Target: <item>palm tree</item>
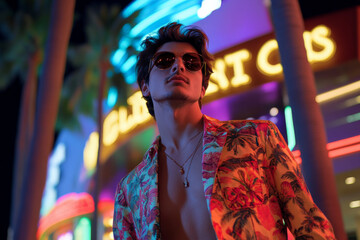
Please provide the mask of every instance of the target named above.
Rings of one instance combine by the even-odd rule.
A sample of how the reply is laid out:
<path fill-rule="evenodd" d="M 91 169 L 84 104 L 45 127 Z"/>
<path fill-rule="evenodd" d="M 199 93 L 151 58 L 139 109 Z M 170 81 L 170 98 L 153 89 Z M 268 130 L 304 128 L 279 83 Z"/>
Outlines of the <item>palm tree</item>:
<path fill-rule="evenodd" d="M 60 101 L 59 114 L 57 121 L 57 129 L 68 128 L 76 131 L 79 126 L 78 115 L 81 114 L 91 117 L 97 121 L 97 104 L 94 104 L 94 100 L 98 99 L 99 93 L 100 82 L 105 82 L 104 88 L 106 93 L 110 87 L 115 87 L 118 93 L 120 100 L 116 101 L 117 106 L 121 104 L 126 104 L 126 98 L 129 94 L 131 90 L 130 86 L 126 84 L 122 73 L 117 71 L 110 62 L 111 55 L 118 47 L 120 35 L 128 34 L 122 30 L 124 26 L 132 27 L 134 20 L 138 13 L 137 12 L 125 19 L 121 15 L 119 6 L 110 6 L 102 5 L 101 7 L 95 6 L 91 6 L 87 9 L 85 30 L 87 39 L 85 43 L 78 45 L 70 45 L 68 53 L 69 62 L 75 69 L 65 79 Z M 128 57 L 137 53 L 134 47 L 130 45 L 126 50 Z"/>
<path fill-rule="evenodd" d="M 62 83 L 65 67 L 67 48 L 71 30 L 75 4 L 75 0 L 62 1 L 58 0 L 54 0 L 52 7 L 51 18 L 45 58 L 43 70 L 40 77 L 39 86 L 39 91 L 33 136 L 27 158 L 21 194 L 19 209 L 19 213 L 21 213 L 21 217 L 15 216 L 13 228 L 13 235 L 14 239 L 36 239 L 36 234 L 39 217 L 42 194 L 42 191 L 45 184 L 48 157 L 51 151 L 54 137 L 54 128 Z"/>
<path fill-rule="evenodd" d="M 315 201 L 328 217 L 333 225 L 335 233 L 338 239 L 346 239 L 336 187 L 332 161 L 329 159 L 326 147 L 327 141 L 323 119 L 319 105 L 315 101 L 316 91 L 314 77 L 311 67 L 307 60 L 303 39 L 304 26 L 298 1 L 290 0 L 271 0 L 271 12 L 282 63 L 286 86 L 291 106 L 293 110 L 295 130 L 300 149 L 302 154 L 304 174 Z"/>
<path fill-rule="evenodd" d="M 34 125 L 38 70 L 42 60 L 45 39 L 48 29 L 48 24 L 50 16 L 49 12 L 50 6 L 49 1 L 41 1 L 27 0 L 25 1 L 17 1 L 12 8 L 4 2 L 0 2 L 0 24 L 1 34 L 4 35 L 4 41 L 1 46 L 0 65 L 0 75 L 2 76 L 0 82 L 0 88 L 5 89 L 17 76 L 22 80 L 23 86 L 19 116 L 15 154 L 14 164 L 12 200 L 10 225 L 14 226 L 20 202 L 21 185 L 23 180 L 26 162 L 26 157 L 28 156 Z"/>
<path fill-rule="evenodd" d="M 69 49 L 69 59 L 76 69 L 68 78 L 65 82 L 62 98 L 60 112 L 58 121 L 73 127 L 77 127 L 76 113 L 81 113 L 93 117 L 96 115 L 99 137 L 99 145 L 96 168 L 93 179 L 94 183 L 93 195 L 95 206 L 94 214 L 92 224 L 92 239 L 96 239 L 97 233 L 97 207 L 101 176 L 100 175 L 100 160 L 102 145 L 103 133 L 102 129 L 103 123 L 103 103 L 105 91 L 112 85 L 116 87 L 121 96 L 127 96 L 130 89 L 120 73 L 114 73 L 114 69 L 110 62 L 111 55 L 118 47 L 118 40 L 123 29 L 126 24 L 132 25 L 138 13 L 136 12 L 126 19 L 122 17 L 120 6 L 109 6 L 103 5 L 101 7 L 95 6 L 87 8 L 87 19 L 85 29 L 86 30 L 87 42 L 79 46 L 74 46 Z M 94 98 L 97 97 L 96 110 L 97 114 L 94 113 Z M 130 46 L 127 50 L 134 55 L 135 49 Z M 108 73 L 113 75 L 109 83 Z"/>

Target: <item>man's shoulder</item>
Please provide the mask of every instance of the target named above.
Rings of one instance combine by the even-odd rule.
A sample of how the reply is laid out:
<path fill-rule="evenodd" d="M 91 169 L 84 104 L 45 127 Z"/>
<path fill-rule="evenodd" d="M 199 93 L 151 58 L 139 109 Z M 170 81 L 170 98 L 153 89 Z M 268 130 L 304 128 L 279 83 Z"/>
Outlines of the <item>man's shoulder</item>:
<path fill-rule="evenodd" d="M 225 132 L 233 131 L 245 133 L 245 132 L 250 133 L 250 132 L 257 133 L 262 132 L 266 134 L 269 128 L 273 128 L 275 124 L 272 122 L 268 120 L 252 120 L 254 119 L 248 120 L 250 119 L 244 120 L 228 120 L 224 121 L 213 118 L 206 116 L 205 121 L 205 127 L 208 129 L 216 131 L 227 131 Z"/>
<path fill-rule="evenodd" d="M 145 177 L 143 177 L 144 173 L 146 176 L 155 173 L 156 166 L 155 161 L 155 155 L 157 151 L 158 143 L 159 139 L 157 137 L 154 142 L 146 152 L 141 162 L 124 177 L 121 180 L 118 185 L 118 189 L 127 189 L 127 191 L 131 191 L 138 187 L 138 182 Z"/>
<path fill-rule="evenodd" d="M 267 120 L 228 120 L 226 121 L 218 121 L 220 122 L 222 127 L 227 129 L 230 130 L 239 129 L 237 130 L 244 129 L 248 129 L 250 128 L 258 130 L 264 130 L 266 129 L 273 124 L 271 121 Z"/>

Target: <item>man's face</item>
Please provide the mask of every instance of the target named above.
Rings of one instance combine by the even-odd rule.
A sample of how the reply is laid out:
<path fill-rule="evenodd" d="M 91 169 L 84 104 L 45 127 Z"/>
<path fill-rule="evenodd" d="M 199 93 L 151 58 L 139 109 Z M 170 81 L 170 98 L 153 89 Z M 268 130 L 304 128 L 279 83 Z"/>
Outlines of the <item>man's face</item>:
<path fill-rule="evenodd" d="M 192 71 L 191 66 L 187 65 L 184 61 L 195 60 L 190 56 L 198 56 L 196 50 L 191 44 L 183 42 L 169 42 L 162 45 L 157 52 L 151 63 L 152 68 L 149 74 L 149 83 L 147 84 L 143 82 L 142 87 L 143 96 L 151 96 L 154 102 L 161 102 L 165 101 L 178 100 L 186 102 L 196 102 L 205 95 L 205 90 L 202 84 L 202 78 L 203 78 L 201 69 L 196 71 Z M 162 66 L 158 67 L 154 63 L 159 55 L 165 52 L 172 53 L 175 55 L 175 61 L 169 68 L 161 69 Z M 184 58 L 184 54 L 186 54 Z"/>

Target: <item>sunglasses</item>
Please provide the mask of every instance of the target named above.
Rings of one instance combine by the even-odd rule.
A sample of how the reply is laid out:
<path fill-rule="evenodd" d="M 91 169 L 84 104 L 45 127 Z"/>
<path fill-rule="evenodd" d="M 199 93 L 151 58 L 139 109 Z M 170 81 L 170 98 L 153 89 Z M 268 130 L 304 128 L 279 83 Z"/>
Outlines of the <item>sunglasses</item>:
<path fill-rule="evenodd" d="M 157 52 L 153 57 L 150 62 L 149 71 L 149 75 L 154 66 L 155 66 L 159 69 L 164 70 L 170 68 L 174 63 L 176 59 L 176 55 L 174 53 L 170 52 Z M 186 53 L 181 57 L 185 67 L 188 71 L 193 72 L 199 71 L 203 67 L 204 63 L 204 61 L 202 61 L 202 57 L 200 54 L 196 53 Z"/>

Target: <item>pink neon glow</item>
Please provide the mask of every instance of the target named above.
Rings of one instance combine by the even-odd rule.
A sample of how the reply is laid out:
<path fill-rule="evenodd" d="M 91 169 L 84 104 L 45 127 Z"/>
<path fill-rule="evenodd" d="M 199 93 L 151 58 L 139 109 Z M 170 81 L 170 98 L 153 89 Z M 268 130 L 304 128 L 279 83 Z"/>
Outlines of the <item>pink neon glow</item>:
<path fill-rule="evenodd" d="M 86 193 L 71 193 L 66 195 L 59 198 L 56 204 L 52 210 L 45 216 L 40 219 L 37 235 L 38 238 L 48 229 L 58 223 L 65 220 L 75 217 L 91 213 L 94 211 L 94 202 L 90 194 Z"/>
<path fill-rule="evenodd" d="M 360 143 L 360 135 L 356 136 L 340 140 L 333 142 L 327 144 L 327 148 L 328 150 L 332 150 L 337 148 L 346 146 L 351 145 L 356 143 Z"/>
<path fill-rule="evenodd" d="M 301 156 L 301 154 L 300 150 L 296 150 L 292 152 L 294 157 L 296 158 Z"/>
<path fill-rule="evenodd" d="M 110 199 L 102 199 L 104 200 L 100 200 L 98 204 L 99 211 L 102 212 L 107 211 L 109 209 L 113 209 L 114 204 L 114 200 Z"/>
<path fill-rule="evenodd" d="M 329 151 L 329 157 L 331 158 L 335 158 L 340 156 L 347 155 L 352 153 L 359 152 L 360 150 L 360 144 L 356 144 L 356 145 L 349 146 L 347 147 L 339 148 L 335 150 Z"/>
<path fill-rule="evenodd" d="M 359 135 L 352 137 L 332 142 L 327 144 L 327 150 L 329 151 L 328 154 L 329 158 L 334 158 L 346 155 L 360 151 L 360 144 L 356 144 L 356 143 L 360 143 L 360 135 Z M 300 165 L 302 161 L 301 157 L 301 153 L 300 150 L 297 150 L 292 152 L 296 160 Z"/>

